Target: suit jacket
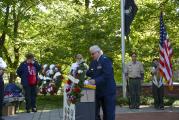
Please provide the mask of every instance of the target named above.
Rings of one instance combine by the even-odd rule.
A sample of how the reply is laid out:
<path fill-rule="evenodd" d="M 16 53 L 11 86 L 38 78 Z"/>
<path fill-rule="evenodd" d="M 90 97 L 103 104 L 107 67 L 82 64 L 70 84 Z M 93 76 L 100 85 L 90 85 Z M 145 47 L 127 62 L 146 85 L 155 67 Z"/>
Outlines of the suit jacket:
<path fill-rule="evenodd" d="M 3 84 L 4 83 L 3 78 L 2 74 L 1 76 L 0 74 L 0 84 Z"/>
<path fill-rule="evenodd" d="M 16 72 L 17 74 L 21 79 L 21 84 L 24 86 L 29 86 L 28 81 L 28 74 L 29 76 L 28 69 L 28 65 L 26 61 L 25 61 L 21 63 Z M 35 61 L 33 64 L 35 68 L 36 74 L 36 78 L 38 81 L 38 73 L 41 69 L 41 66 Z"/>
<path fill-rule="evenodd" d="M 98 96 L 102 96 L 106 95 L 115 94 L 116 92 L 116 84 L 114 78 L 114 74 L 112 65 L 112 61 L 107 58 L 106 56 L 102 55 L 101 55 L 99 59 L 98 58 L 98 62 L 97 60 L 93 60 L 90 64 L 89 69 L 86 74 L 86 75 L 90 77 L 96 81 L 96 95 Z"/>

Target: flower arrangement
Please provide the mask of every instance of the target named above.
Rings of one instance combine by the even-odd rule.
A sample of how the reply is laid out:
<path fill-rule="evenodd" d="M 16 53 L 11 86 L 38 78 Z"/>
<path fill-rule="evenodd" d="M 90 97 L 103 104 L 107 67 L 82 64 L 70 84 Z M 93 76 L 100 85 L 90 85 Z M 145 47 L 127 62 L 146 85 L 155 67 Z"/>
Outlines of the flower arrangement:
<path fill-rule="evenodd" d="M 80 101 L 81 96 L 84 96 L 81 94 L 82 88 L 83 86 L 78 85 L 80 84 L 74 83 L 70 80 L 68 80 L 67 83 L 66 91 L 65 91 L 67 94 L 67 98 L 68 100 L 67 101 L 73 104 L 74 104 Z"/>
<path fill-rule="evenodd" d="M 75 104 L 79 102 L 81 97 L 84 95 L 82 94 L 81 93 L 82 89 L 84 86 L 84 82 L 86 78 L 86 74 L 87 66 L 84 62 L 81 62 L 78 66 L 75 72 L 76 73 L 75 76 L 73 76 L 69 75 L 69 77 L 70 79 L 66 81 L 66 87 L 65 91 L 67 95 L 67 101 L 70 103 Z"/>
<path fill-rule="evenodd" d="M 60 65 L 57 65 L 53 64 L 49 65 L 45 64 L 46 65 L 43 65 L 42 71 L 40 75 L 39 76 L 40 80 L 38 85 L 40 90 L 40 93 L 44 95 L 48 94 L 53 95 L 57 94 L 58 91 L 61 86 L 61 84 L 64 78 L 61 72 L 61 68 Z"/>

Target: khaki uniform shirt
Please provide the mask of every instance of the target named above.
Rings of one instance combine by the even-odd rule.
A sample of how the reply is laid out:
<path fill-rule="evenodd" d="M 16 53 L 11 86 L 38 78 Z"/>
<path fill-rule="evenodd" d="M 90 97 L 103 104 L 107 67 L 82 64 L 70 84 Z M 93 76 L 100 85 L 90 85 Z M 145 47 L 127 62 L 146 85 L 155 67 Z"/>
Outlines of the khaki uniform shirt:
<path fill-rule="evenodd" d="M 137 63 L 130 62 L 126 65 L 125 74 L 127 74 L 129 78 L 141 78 L 141 74 L 144 74 L 144 70 L 143 65 L 141 62 L 137 61 L 135 62 Z"/>

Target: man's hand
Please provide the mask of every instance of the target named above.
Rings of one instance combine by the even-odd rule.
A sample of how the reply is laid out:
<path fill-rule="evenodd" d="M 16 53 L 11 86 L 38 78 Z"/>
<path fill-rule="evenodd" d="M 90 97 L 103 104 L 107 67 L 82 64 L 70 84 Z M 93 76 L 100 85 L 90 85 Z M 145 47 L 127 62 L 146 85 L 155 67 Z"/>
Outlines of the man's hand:
<path fill-rule="evenodd" d="M 128 73 L 125 73 L 125 79 L 127 82 L 128 78 L 129 80 Z"/>
<path fill-rule="evenodd" d="M 127 76 L 125 76 L 125 79 L 128 80 L 130 78 Z"/>
<path fill-rule="evenodd" d="M 22 89 L 23 89 L 23 88 L 22 84 L 19 84 L 19 88 Z"/>
<path fill-rule="evenodd" d="M 96 83 L 94 79 L 90 79 L 89 82 L 90 84 L 95 85 L 95 83 Z"/>

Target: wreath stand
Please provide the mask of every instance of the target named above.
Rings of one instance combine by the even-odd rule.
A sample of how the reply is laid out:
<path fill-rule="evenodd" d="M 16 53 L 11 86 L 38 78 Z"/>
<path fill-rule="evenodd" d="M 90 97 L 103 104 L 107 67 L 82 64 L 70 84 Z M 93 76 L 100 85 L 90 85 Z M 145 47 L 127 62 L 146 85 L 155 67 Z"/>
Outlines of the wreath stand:
<path fill-rule="evenodd" d="M 64 95 L 63 112 L 63 120 L 95 120 L 95 90 L 93 89 L 87 88 L 83 88 L 82 91 L 83 96 L 81 97 L 80 102 L 79 102 L 75 104 L 69 103 L 67 100 L 67 95 L 65 91 L 66 89 L 66 85 L 64 85 Z M 69 78 L 73 83 L 75 83 L 79 81 L 79 80 L 74 78 L 71 76 L 67 78 Z"/>

